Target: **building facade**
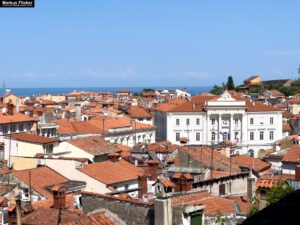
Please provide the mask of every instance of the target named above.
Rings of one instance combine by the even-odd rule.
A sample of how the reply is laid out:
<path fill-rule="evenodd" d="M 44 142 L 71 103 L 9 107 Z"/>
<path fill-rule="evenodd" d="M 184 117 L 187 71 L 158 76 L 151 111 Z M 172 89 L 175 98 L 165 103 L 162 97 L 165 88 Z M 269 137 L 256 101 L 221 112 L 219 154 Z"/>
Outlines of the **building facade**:
<path fill-rule="evenodd" d="M 264 151 L 271 148 L 274 141 L 282 138 L 282 113 L 279 109 L 246 99 L 239 96 L 232 96 L 226 91 L 220 96 L 196 96 L 188 102 L 164 112 L 159 111 L 155 113 L 156 119 L 163 123 L 154 123 L 158 127 L 157 140 L 161 140 L 165 139 L 170 141 L 175 144 L 179 144 L 182 137 L 188 140 L 188 145 L 210 145 L 213 143 L 219 143 L 225 141 L 229 141 L 237 145 L 239 154 L 248 154 L 256 157 L 259 151 Z M 166 133 L 166 137 L 162 134 Z"/>

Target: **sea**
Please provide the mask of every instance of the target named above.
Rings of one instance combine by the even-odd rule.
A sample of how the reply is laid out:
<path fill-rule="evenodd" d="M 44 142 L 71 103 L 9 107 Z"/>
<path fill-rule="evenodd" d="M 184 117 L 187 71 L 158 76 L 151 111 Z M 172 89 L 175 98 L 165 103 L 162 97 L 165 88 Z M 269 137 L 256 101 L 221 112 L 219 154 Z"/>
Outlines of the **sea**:
<path fill-rule="evenodd" d="M 186 88 L 187 92 L 191 94 L 193 96 L 200 94 L 204 92 L 209 92 L 213 89 L 212 88 L 211 86 L 197 86 L 199 87 L 194 86 L 196 87 L 60 87 L 54 88 L 56 87 L 46 88 L 6 88 L 6 90 L 9 89 L 11 93 L 20 96 L 26 96 L 31 97 L 42 94 L 67 94 L 76 91 L 81 91 L 98 92 L 107 91 L 112 93 L 116 93 L 118 89 L 119 90 L 131 90 L 133 93 L 138 92 L 136 93 L 140 93 L 142 92 L 144 88 L 150 88 L 156 90 L 169 89 L 167 90 L 181 89 Z M 2 91 L 5 92 L 5 90 Z"/>

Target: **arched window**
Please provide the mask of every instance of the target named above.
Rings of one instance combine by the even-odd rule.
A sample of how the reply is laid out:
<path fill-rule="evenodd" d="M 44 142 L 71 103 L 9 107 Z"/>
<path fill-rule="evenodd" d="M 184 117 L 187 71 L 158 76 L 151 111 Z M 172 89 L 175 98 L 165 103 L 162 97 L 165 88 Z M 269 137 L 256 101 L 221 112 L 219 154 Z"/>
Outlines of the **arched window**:
<path fill-rule="evenodd" d="M 255 150 L 251 149 L 249 151 L 248 149 L 248 154 L 250 157 L 254 157 L 254 151 Z"/>

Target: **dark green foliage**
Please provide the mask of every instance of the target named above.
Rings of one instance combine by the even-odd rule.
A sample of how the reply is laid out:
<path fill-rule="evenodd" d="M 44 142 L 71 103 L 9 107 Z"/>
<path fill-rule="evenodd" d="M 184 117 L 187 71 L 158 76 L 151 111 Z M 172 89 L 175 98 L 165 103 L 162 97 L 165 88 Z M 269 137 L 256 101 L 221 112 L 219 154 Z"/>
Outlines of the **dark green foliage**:
<path fill-rule="evenodd" d="M 228 76 L 228 80 L 226 86 L 228 91 L 229 90 L 235 90 L 235 88 L 232 76 Z"/>
<path fill-rule="evenodd" d="M 145 88 L 144 87 L 143 92 L 152 92 L 153 91 L 154 92 L 156 90 L 149 88 Z"/>
<path fill-rule="evenodd" d="M 216 85 L 214 85 L 212 90 L 209 92 L 216 95 L 220 95 L 224 90 L 224 88 Z"/>
<path fill-rule="evenodd" d="M 250 210 L 247 215 L 247 217 L 251 217 L 253 215 L 257 212 L 259 211 L 259 203 L 256 197 L 254 197 L 252 201 L 252 204 Z"/>
<path fill-rule="evenodd" d="M 294 191 L 293 187 L 289 186 L 285 181 L 281 180 L 279 180 L 277 184 L 268 191 L 267 190 L 266 197 L 267 205 L 273 204 L 274 203 L 280 200 L 280 199 Z"/>

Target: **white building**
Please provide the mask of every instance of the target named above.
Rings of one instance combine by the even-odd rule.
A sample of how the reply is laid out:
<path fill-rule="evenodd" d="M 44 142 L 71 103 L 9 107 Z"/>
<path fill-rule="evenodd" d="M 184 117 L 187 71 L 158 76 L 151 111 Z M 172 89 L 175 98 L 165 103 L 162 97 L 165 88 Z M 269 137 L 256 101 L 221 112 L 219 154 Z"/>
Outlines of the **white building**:
<path fill-rule="evenodd" d="M 237 144 L 238 148 L 239 154 L 249 154 L 256 157 L 258 152 L 272 148 L 272 143 L 282 137 L 282 113 L 279 109 L 246 99 L 239 96 L 232 96 L 226 91 L 220 96 L 212 96 L 200 95 L 193 97 L 190 101 L 174 107 L 170 109 L 160 111 L 159 109 L 155 111 L 155 124 L 157 127 L 157 140 L 168 140 L 175 144 L 179 144 L 180 138 L 188 138 L 188 145 L 211 145 L 212 142 L 216 143 L 224 141 L 230 141 Z"/>

